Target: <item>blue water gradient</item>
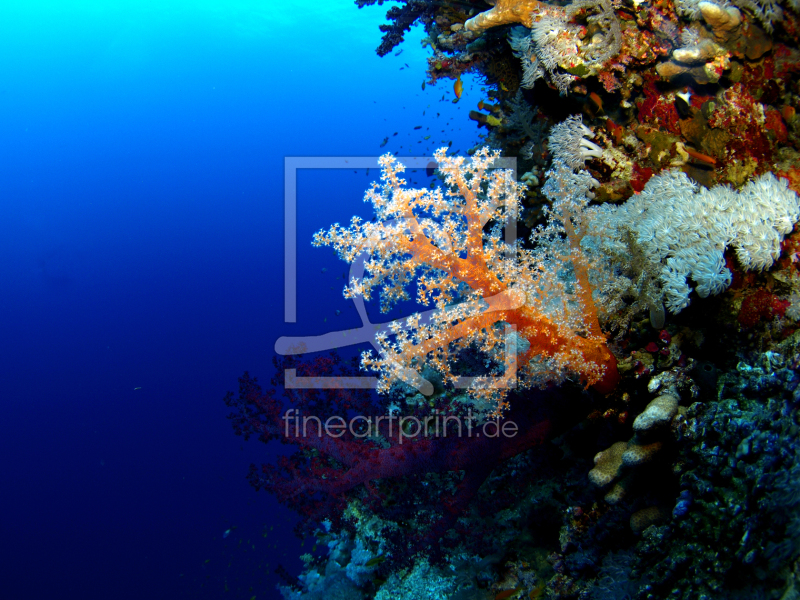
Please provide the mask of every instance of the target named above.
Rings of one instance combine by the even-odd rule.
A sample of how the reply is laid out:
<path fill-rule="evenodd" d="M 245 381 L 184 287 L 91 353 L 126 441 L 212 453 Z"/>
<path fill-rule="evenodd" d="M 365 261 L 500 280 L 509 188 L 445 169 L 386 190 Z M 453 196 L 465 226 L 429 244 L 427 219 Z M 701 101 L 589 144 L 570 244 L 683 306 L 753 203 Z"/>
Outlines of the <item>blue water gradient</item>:
<path fill-rule="evenodd" d="M 314 333 L 358 324 L 354 309 L 341 297 L 343 262 L 309 245 L 312 232 L 357 213 L 369 215 L 361 199 L 377 171 L 305 172 L 298 174 L 298 323 L 283 323 L 283 213 L 285 156 L 373 156 L 390 149 L 402 155 L 431 152 L 443 139 L 466 151 L 477 135 L 466 113 L 478 100 L 477 85 L 465 79 L 465 99 L 454 105 L 451 81 L 422 89 L 426 57 L 419 28 L 408 34 L 402 53 L 379 59 L 374 52 L 387 6 L 358 10 L 350 0 L 309 1 L 28 2 L 0 9 L 0 368 L 2 488 L 0 495 L 0 599 L 275 598 L 276 565 L 299 572 L 300 541 L 293 537 L 294 516 L 266 494 L 253 492 L 245 480 L 248 465 L 281 451 L 233 436 L 221 398 L 245 369 L 268 379 L 273 345 L 278 336 Z"/>

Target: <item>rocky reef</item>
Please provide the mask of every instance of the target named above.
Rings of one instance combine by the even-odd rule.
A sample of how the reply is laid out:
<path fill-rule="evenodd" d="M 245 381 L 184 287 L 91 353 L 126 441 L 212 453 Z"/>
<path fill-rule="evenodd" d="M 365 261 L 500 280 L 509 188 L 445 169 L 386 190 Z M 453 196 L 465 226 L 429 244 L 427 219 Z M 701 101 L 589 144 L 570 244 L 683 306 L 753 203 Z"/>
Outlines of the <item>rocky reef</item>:
<path fill-rule="evenodd" d="M 513 390 L 502 400 L 506 419 L 516 419 L 528 428 L 523 444 L 428 439 L 402 445 L 403 432 L 308 442 L 280 435 L 278 416 L 283 405 L 246 382 L 244 396 L 228 398 L 238 430 L 301 447 L 279 470 L 269 466 L 251 471 L 251 481 L 305 512 L 301 531 L 317 537 L 302 576 L 288 581 L 281 594 L 290 599 L 785 599 L 800 598 L 800 7 L 795 0 L 405 0 L 389 10 L 379 54 L 385 55 L 401 42 L 404 33 L 418 21 L 426 31 L 427 65 L 417 65 L 428 86 L 475 75 L 481 83 L 480 93 L 456 86 L 457 102 L 468 103 L 478 139 L 471 152 L 480 163 L 493 152 L 517 158 L 516 181 L 504 183 L 520 204 L 516 214 L 521 253 L 530 250 L 528 308 L 537 290 L 557 289 L 565 309 L 593 305 L 591 318 L 569 323 L 571 344 L 578 348 L 597 337 L 614 357 L 613 389 L 588 389 L 596 381 L 566 359 L 547 368 L 547 345 L 540 355 L 503 332 L 518 305 L 482 326 L 494 355 L 480 358 L 472 337 L 444 337 L 441 346 L 460 353 L 449 360 L 444 378 L 434 342 L 407 345 L 416 353 L 403 365 L 423 370 L 434 392 L 421 396 L 412 386 L 395 381 L 377 405 L 384 413 L 412 415 L 423 422 L 479 408 L 479 399 L 446 387 L 477 364 L 498 370 L 503 348 L 516 344 L 523 358 L 549 376 Z M 473 218 L 483 232 L 485 256 L 499 255 L 501 228 Z M 399 188 L 372 201 L 405 195 L 428 210 L 444 198 Z M 441 180 L 452 188 L 461 163 L 444 157 Z M 336 414 L 330 399 L 291 400 L 293 407 L 326 404 L 325 414 Z M 518 289 L 519 273 L 497 275 L 504 291 Z M 422 255 L 418 235 L 407 238 L 405 254 Z M 536 308 L 551 321 L 560 309 L 542 301 Z M 377 225 L 353 222 L 351 238 Z M 446 288 L 449 301 L 465 293 L 455 283 Z M 344 228 L 332 229 L 324 245 L 335 245 Z M 438 269 L 465 283 L 452 263 Z M 542 249 L 560 258 L 549 272 Z M 491 270 L 501 259 L 490 256 L 480 267 Z M 399 242 L 404 228 L 382 237 Z"/>

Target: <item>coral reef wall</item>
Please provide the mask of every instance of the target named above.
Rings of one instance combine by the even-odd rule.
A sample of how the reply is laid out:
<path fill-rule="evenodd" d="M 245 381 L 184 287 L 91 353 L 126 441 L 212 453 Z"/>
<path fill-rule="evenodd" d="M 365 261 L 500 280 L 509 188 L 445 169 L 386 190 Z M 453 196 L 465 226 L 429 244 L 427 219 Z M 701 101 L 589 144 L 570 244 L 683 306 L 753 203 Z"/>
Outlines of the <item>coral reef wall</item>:
<path fill-rule="evenodd" d="M 237 433 L 291 444 L 296 452 L 276 465 L 252 466 L 250 479 L 302 513 L 301 534 L 316 536 L 301 576 L 280 589 L 285 598 L 620 599 L 797 598 L 800 594 L 800 363 L 800 203 L 800 7 L 796 1 L 576 0 L 572 2 L 405 0 L 389 9 L 378 54 L 391 52 L 416 22 L 424 28 L 428 65 L 416 65 L 426 86 L 442 85 L 446 101 L 466 104 L 479 141 L 466 157 L 436 152 L 438 185 L 416 190 L 403 180 L 402 158 L 382 157 L 382 180 L 366 192 L 376 218 L 318 232 L 314 244 L 333 247 L 346 262 L 365 261 L 364 277 L 350 279 L 344 294 L 368 301 L 378 295 L 385 309 L 414 297 L 426 311 L 381 332 L 359 366 L 380 376 L 380 397 L 317 390 L 312 393 L 261 390 L 250 376 L 242 378 L 239 397 L 227 397 Z M 323 433 L 303 438 L 283 432 L 281 416 L 289 407 L 327 417 L 354 411 L 385 417 L 414 417 L 426 433 L 414 437 L 405 425 L 334 437 Z M 521 428 L 507 439 L 439 438 L 427 428 L 442 417 L 474 418 L 477 425 L 516 423 Z M 291 365 L 308 376 L 337 373 L 336 360 L 292 360 Z M 493 169 L 499 156 L 516 156 L 517 171 Z M 518 235 L 510 244 L 504 235 L 513 222 Z M 486 382 L 515 383 L 498 391 Z M 462 85 L 468 74 L 479 83 Z"/>

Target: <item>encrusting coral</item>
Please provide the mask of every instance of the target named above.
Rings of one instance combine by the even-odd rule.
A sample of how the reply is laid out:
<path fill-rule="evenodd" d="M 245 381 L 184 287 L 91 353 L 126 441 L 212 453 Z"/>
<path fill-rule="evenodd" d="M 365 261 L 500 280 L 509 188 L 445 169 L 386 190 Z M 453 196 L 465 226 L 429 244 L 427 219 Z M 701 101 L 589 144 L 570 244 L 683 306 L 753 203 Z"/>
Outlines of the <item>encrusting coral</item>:
<path fill-rule="evenodd" d="M 595 465 L 588 474 L 589 480 L 600 488 L 607 488 L 610 484 L 615 483 L 605 496 L 605 501 L 611 505 L 616 505 L 624 499 L 637 478 L 641 476 L 641 466 L 652 462 L 662 450 L 670 436 L 669 427 L 679 412 L 679 395 L 677 381 L 680 377 L 675 373 L 667 372 L 661 379 L 667 382 L 661 394 L 651 401 L 633 422 L 633 437 L 627 442 L 619 441 L 594 456 Z M 632 529 L 637 529 L 632 522 Z"/>
<path fill-rule="evenodd" d="M 448 157 L 444 148 L 434 153 L 447 188 L 408 189 L 400 176 L 405 168 L 389 154 L 380 158 L 383 185 L 374 184 L 365 197 L 376 210 L 378 221 L 366 222 L 355 216 L 347 229 L 337 224 L 315 235 L 314 246 L 332 246 L 343 260 L 352 263 L 364 255 L 367 274 L 359 280 L 352 278 L 344 296 L 370 298 L 376 287 L 381 289 L 382 310 L 388 310 L 395 302 L 409 298 L 405 288 L 416 280 L 419 304 L 436 306 L 428 318 L 412 315 L 403 326 L 394 326 L 395 341 L 379 333 L 376 341 L 381 350 L 380 357 L 364 353 L 361 366 L 381 373 L 380 391 L 386 391 L 397 379 L 413 384 L 420 380 L 414 369 L 426 364 L 440 373 L 444 381 L 455 385 L 459 379 L 452 369 L 460 351 L 473 347 L 490 354 L 499 352 L 514 342 L 509 325 L 526 341 L 513 352 L 505 351 L 505 374 L 495 378 L 475 377 L 470 388 L 471 396 L 496 402 L 495 415 L 507 408 L 504 398 L 509 386 L 543 384 L 573 373 L 602 393 L 612 390 L 618 379 L 616 360 L 607 347 L 600 326 L 577 229 L 572 221 L 578 206 L 566 202 L 554 211 L 564 228 L 543 232 L 538 249 L 531 251 L 505 242 L 502 238 L 505 221 L 517 216 L 525 186 L 516 182 L 511 171 L 490 168 L 499 155 L 483 148 L 469 161 L 462 157 Z M 547 243 L 555 240 L 562 231 L 570 242 L 564 252 L 548 253 Z M 575 271 L 574 283 L 559 278 L 558 269 L 569 266 Z M 491 221 L 495 222 L 487 234 L 483 227 Z M 512 379 L 521 374 L 519 385 Z"/>
<path fill-rule="evenodd" d="M 734 7 L 729 5 L 727 1 L 689 0 L 676 0 L 676 7 L 679 13 L 696 20 L 701 12 L 706 20 L 713 26 L 726 26 L 736 20 L 735 14 L 740 12 Z M 780 4 L 784 4 L 795 12 L 800 10 L 800 4 L 795 0 L 789 0 L 785 2 L 778 0 L 733 0 L 732 4 L 744 9 L 749 9 L 767 31 L 772 32 L 775 24 L 784 20 L 784 12 Z M 706 15 L 706 11 L 710 10 L 707 5 L 716 6 L 716 17 L 713 17 L 715 22 L 711 23 Z"/>
<path fill-rule="evenodd" d="M 479 32 L 494 27 L 511 24 L 522 24 L 530 28 L 535 18 L 539 13 L 546 12 L 549 7 L 546 3 L 535 0 L 498 0 L 492 9 L 480 13 L 466 22 L 465 26 L 468 31 Z"/>

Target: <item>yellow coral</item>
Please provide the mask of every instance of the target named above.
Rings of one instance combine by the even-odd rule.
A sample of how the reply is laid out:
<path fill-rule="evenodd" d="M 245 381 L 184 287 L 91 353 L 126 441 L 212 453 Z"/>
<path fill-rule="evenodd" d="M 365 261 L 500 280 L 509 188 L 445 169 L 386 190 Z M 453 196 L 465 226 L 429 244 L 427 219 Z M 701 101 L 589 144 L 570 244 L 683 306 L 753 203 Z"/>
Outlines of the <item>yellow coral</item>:
<path fill-rule="evenodd" d="M 596 454 L 594 458 L 595 467 L 588 474 L 590 481 L 599 487 L 604 487 L 610 484 L 618 477 L 622 463 L 622 457 L 627 448 L 627 442 L 617 442 L 609 448 Z"/>
<path fill-rule="evenodd" d="M 537 0 L 498 0 L 493 9 L 480 13 L 466 22 L 465 26 L 468 31 L 480 32 L 496 26 L 519 23 L 531 29 L 534 15 L 543 11 L 548 5 Z"/>

